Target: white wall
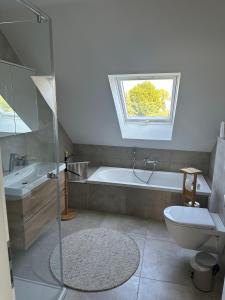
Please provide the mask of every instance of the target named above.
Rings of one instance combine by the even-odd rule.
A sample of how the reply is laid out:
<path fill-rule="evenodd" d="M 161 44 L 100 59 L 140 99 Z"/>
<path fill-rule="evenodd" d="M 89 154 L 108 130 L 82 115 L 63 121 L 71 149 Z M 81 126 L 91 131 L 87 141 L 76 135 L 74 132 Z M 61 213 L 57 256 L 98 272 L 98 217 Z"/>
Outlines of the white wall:
<path fill-rule="evenodd" d="M 36 4 L 41 6 L 53 19 L 55 63 L 60 121 L 74 142 L 95 144 L 188 150 L 211 151 L 216 141 L 220 121 L 225 119 L 225 98 L 224 94 L 225 78 L 225 1 L 219 0 L 82 0 L 58 1 L 48 0 L 47 6 L 44 0 L 32 0 Z M 154 141 L 122 140 L 114 105 L 107 77 L 108 74 L 131 73 L 146 73 L 160 72 L 181 72 L 181 82 L 172 142 L 160 141 Z"/>
<path fill-rule="evenodd" d="M 225 158 L 225 140 L 218 138 L 216 149 L 215 157 L 215 161 L 213 173 L 212 190 L 211 198 L 210 200 L 209 207 L 210 211 L 219 213 L 219 214 L 224 225 L 225 225 L 225 209 L 224 202 L 225 188 L 224 184 L 225 178 L 225 170 L 224 166 Z"/>

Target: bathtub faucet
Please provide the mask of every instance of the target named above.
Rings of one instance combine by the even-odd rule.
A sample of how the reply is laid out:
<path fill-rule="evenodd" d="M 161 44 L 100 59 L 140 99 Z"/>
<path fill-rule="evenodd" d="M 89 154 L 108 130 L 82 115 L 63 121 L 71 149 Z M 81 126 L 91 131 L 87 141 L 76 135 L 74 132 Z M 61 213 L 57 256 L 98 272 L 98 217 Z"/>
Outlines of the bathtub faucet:
<path fill-rule="evenodd" d="M 154 170 L 159 162 L 158 160 L 154 160 L 149 158 L 145 158 L 144 161 L 144 165 L 146 166 L 153 165 L 154 168 Z"/>
<path fill-rule="evenodd" d="M 27 161 L 26 156 L 27 155 L 23 155 L 21 156 L 15 153 L 10 153 L 9 169 L 9 172 L 12 172 L 14 169 L 16 165 L 25 166 Z"/>

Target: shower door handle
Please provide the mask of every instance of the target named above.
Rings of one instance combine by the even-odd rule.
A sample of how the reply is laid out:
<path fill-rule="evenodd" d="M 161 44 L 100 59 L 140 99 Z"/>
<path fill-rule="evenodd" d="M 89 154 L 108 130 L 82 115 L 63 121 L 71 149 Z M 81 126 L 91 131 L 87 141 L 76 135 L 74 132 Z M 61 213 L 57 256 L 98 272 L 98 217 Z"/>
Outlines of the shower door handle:
<path fill-rule="evenodd" d="M 8 253 L 9 265 L 10 273 L 11 283 L 11 287 L 14 288 L 14 281 L 13 272 L 12 267 L 13 269 L 12 264 L 12 254 L 10 242 L 9 240 L 7 244 L 8 249 Z"/>
<path fill-rule="evenodd" d="M 56 174 L 53 172 L 48 172 L 47 177 L 49 179 L 57 179 L 58 178 L 57 174 Z"/>

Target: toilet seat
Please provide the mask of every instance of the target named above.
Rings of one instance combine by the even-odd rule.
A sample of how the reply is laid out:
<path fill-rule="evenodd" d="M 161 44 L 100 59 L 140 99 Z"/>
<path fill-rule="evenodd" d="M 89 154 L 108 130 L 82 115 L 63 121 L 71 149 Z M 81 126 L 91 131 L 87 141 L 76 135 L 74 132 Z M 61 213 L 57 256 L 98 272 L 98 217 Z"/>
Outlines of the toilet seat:
<path fill-rule="evenodd" d="M 203 229 L 213 229 L 217 228 L 207 208 L 199 208 L 180 206 L 170 206 L 172 207 L 167 207 L 164 211 L 164 216 L 169 220 L 181 226 L 193 227 Z"/>

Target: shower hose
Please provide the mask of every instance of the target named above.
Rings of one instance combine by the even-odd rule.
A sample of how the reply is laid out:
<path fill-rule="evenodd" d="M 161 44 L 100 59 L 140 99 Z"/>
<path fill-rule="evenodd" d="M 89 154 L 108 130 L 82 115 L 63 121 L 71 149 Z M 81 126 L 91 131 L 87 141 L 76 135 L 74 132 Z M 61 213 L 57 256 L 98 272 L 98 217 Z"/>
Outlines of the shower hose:
<path fill-rule="evenodd" d="M 154 171 L 155 171 L 155 166 L 154 164 L 153 171 L 151 171 L 151 172 L 148 179 L 147 180 L 147 181 L 144 180 L 137 175 L 135 169 L 136 160 L 135 156 L 135 152 L 134 151 L 133 166 L 133 173 L 137 179 L 141 181 L 141 182 L 145 184 L 149 184 L 149 182 L 152 176 Z"/>

